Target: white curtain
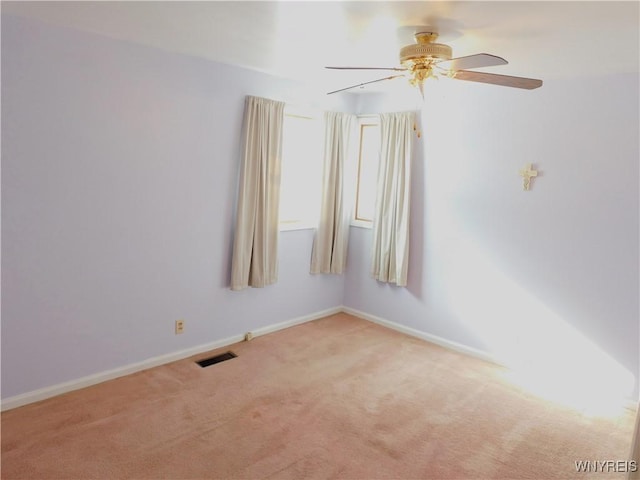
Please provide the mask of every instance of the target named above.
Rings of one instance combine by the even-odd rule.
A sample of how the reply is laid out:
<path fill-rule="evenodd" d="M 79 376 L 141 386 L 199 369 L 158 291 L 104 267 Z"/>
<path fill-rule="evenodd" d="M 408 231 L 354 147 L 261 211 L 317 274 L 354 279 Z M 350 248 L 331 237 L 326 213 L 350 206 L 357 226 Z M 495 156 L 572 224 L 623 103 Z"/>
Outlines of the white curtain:
<path fill-rule="evenodd" d="M 231 280 L 231 290 L 239 290 L 249 287 L 263 287 L 277 282 L 278 216 L 279 206 L 282 129 L 285 103 L 257 97 L 247 96 L 245 102 L 243 133 L 243 152 L 238 195 L 236 223 L 233 250 Z"/>
<path fill-rule="evenodd" d="M 404 112 L 380 114 L 381 140 L 381 152 L 377 185 L 376 203 L 373 226 L 373 240 L 371 256 L 371 275 L 378 281 L 397 284 L 399 286 L 406 286 L 409 256 L 410 177 L 411 171 L 413 128 L 415 124 L 415 116 L 413 112 Z"/>
<path fill-rule="evenodd" d="M 350 211 L 347 205 L 345 187 L 345 171 L 356 121 L 355 115 L 335 112 L 326 112 L 324 117 L 325 125 L 324 164 L 320 220 L 314 240 L 311 263 L 310 273 L 343 274 L 346 265 L 347 249 L 350 218 Z"/>

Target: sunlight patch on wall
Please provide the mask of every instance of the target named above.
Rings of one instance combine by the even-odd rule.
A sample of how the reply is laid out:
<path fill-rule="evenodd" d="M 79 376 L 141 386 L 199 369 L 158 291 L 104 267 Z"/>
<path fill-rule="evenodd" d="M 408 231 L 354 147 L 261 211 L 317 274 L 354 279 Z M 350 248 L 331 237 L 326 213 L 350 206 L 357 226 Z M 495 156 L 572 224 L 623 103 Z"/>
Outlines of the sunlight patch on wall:
<path fill-rule="evenodd" d="M 450 242 L 447 253 L 448 268 L 444 271 L 448 300 L 457 315 L 486 345 L 493 356 L 510 369 L 509 378 L 515 383 L 542 397 L 570 405 L 590 414 L 611 414 L 621 407 L 632 390 L 635 382 L 634 376 L 595 344 L 489 262 L 486 255 L 468 241 L 457 239 Z"/>

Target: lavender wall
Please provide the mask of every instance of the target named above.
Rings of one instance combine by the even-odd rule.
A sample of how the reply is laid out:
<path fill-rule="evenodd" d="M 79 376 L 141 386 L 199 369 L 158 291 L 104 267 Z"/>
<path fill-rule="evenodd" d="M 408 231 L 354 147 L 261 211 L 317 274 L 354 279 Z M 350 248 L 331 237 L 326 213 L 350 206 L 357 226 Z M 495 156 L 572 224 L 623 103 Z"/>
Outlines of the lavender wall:
<path fill-rule="evenodd" d="M 251 71 L 2 15 L 2 398 L 8 397 L 227 337 L 343 304 L 344 277 L 310 276 L 308 272 L 313 231 L 307 230 L 281 233 L 279 283 L 268 288 L 231 292 L 228 288 L 233 216 L 238 171 L 239 143 L 244 98 L 247 94 L 279 99 L 302 106 L 350 109 L 344 104 L 326 105 L 294 83 Z M 176 336 L 173 331 L 175 319 L 186 319 L 186 333 Z"/>
<path fill-rule="evenodd" d="M 423 134 L 413 163 L 411 255 L 408 288 L 396 288 L 376 282 L 369 277 L 370 230 L 352 227 L 345 301 L 347 306 L 505 358 L 510 357 L 522 363 L 543 363 L 553 349 L 559 363 L 544 366 L 550 371 L 580 360 L 585 382 L 607 378 L 607 370 L 587 363 L 600 357 L 602 365 L 614 362 L 636 377 L 635 398 L 639 371 L 639 133 L 638 74 L 572 79 L 548 79 L 540 90 L 524 91 L 450 80 L 430 83 L 423 113 Z M 408 108 L 408 104 L 392 104 L 387 97 L 371 96 L 361 99 L 360 113 Z M 531 162 L 542 172 L 530 191 L 524 193 L 518 171 Z"/>

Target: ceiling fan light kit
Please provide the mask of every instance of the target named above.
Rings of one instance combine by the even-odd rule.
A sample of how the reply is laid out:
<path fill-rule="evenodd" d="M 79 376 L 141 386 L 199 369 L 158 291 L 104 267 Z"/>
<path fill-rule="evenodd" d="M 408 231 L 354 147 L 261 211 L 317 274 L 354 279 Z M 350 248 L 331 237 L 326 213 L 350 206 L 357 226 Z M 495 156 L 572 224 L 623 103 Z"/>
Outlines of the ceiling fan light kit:
<path fill-rule="evenodd" d="M 420 32 L 415 34 L 416 43 L 411 45 L 407 45 L 400 50 L 400 63 L 410 74 L 409 83 L 413 86 L 418 88 L 421 94 L 424 99 L 424 81 L 429 78 L 438 78 L 433 69 L 439 61 L 450 60 L 452 56 L 452 49 L 448 45 L 436 43 L 435 42 L 439 34 L 432 32 Z"/>
<path fill-rule="evenodd" d="M 503 58 L 485 53 L 456 58 L 452 58 L 452 49 L 448 45 L 437 43 L 438 33 L 431 31 L 426 27 L 414 34 L 415 44 L 405 46 L 400 49 L 399 58 L 401 67 L 325 67 L 329 69 L 348 70 L 380 70 L 401 71 L 405 73 L 362 83 L 330 92 L 328 94 L 336 93 L 369 84 L 402 77 L 408 77 L 409 82 L 412 86 L 417 87 L 424 99 L 424 82 L 429 78 L 445 77 L 476 82 L 526 89 L 535 89 L 542 85 L 542 80 L 470 71 L 466 69 L 502 65 L 509 63 Z"/>

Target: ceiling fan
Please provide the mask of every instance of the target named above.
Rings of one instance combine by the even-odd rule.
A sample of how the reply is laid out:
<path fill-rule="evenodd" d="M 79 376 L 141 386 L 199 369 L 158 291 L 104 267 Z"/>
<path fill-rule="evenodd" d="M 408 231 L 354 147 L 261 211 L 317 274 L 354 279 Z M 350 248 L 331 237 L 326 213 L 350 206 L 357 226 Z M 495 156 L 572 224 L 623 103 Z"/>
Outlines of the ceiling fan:
<path fill-rule="evenodd" d="M 535 89 L 542 85 L 542 80 L 470 71 L 468 69 L 503 65 L 508 63 L 504 58 L 484 53 L 456 58 L 452 58 L 452 49 L 448 45 L 437 43 L 438 33 L 430 31 L 430 27 L 425 27 L 420 31 L 414 33 L 416 43 L 401 48 L 399 55 L 401 67 L 342 67 L 330 66 L 324 68 L 340 70 L 383 70 L 403 73 L 393 75 L 328 92 L 328 95 L 370 84 L 402 77 L 408 78 L 411 85 L 418 88 L 424 99 L 424 82 L 429 78 L 447 77 L 456 79 L 526 89 Z"/>

